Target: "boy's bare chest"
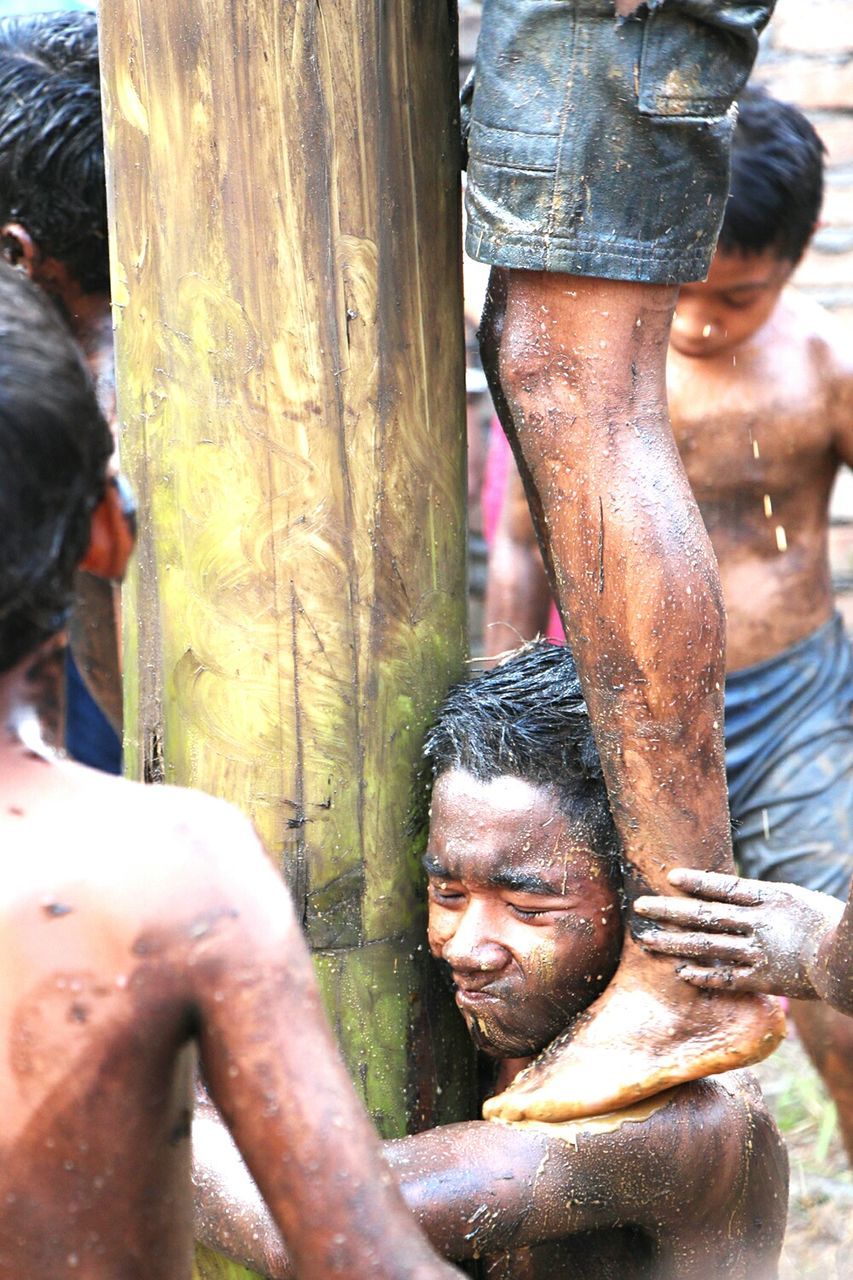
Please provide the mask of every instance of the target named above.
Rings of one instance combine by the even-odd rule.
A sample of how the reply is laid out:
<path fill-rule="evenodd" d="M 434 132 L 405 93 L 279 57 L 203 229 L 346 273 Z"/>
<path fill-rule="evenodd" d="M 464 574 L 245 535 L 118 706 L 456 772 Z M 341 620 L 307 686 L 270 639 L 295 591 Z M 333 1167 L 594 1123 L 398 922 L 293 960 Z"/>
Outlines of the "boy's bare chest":
<path fill-rule="evenodd" d="M 700 361 L 669 361 L 668 392 L 674 435 L 691 484 L 700 503 L 735 505 L 764 500 L 764 494 L 781 499 L 816 486 L 823 488 L 827 475 L 835 466 L 832 444 L 831 408 L 825 390 L 811 370 L 801 365 L 789 367 L 779 360 L 753 361 L 747 369 L 707 367 Z"/>

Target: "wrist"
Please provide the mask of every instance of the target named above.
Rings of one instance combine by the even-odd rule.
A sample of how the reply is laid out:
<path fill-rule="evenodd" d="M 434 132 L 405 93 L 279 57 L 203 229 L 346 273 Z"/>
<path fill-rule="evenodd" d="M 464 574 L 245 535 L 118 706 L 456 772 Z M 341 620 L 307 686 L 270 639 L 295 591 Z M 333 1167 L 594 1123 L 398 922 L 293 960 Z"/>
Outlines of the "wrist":
<path fill-rule="evenodd" d="M 822 921 L 809 933 L 804 956 L 804 969 L 814 993 L 818 998 L 827 999 L 831 980 L 830 973 L 830 958 L 835 940 L 837 921 L 828 917 Z M 839 902 L 838 907 L 839 919 L 843 908 Z"/>

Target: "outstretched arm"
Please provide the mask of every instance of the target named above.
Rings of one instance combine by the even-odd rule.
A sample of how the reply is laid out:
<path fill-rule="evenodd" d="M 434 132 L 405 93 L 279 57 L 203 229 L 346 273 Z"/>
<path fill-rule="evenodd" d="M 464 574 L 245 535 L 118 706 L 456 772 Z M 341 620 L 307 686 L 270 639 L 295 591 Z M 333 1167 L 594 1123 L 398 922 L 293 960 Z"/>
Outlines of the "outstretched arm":
<path fill-rule="evenodd" d="M 198 917 L 187 967 L 191 973 L 198 1018 L 202 1068 L 210 1093 L 226 1122 L 286 1242 L 300 1280 L 449 1280 L 458 1273 L 435 1255 L 407 1211 L 382 1157 L 380 1144 L 350 1082 L 324 1014 L 311 962 L 286 889 L 265 857 L 249 824 L 225 806 L 215 806 L 209 842 L 205 842 L 207 911 Z"/>
<path fill-rule="evenodd" d="M 778 994 L 801 999 L 823 998 L 844 1013 L 853 1013 L 853 893 L 845 908 L 833 897 L 791 885 L 774 884 L 680 868 L 669 873 L 672 885 L 695 896 L 688 898 L 640 897 L 633 906 L 638 914 L 665 927 L 642 935 L 643 945 L 651 951 L 681 957 L 690 962 L 679 967 L 679 976 L 697 987 Z"/>
<path fill-rule="evenodd" d="M 734 1075 L 730 1091 L 708 1081 L 649 1101 L 644 1108 L 605 1120 L 553 1126 L 508 1126 L 477 1122 L 449 1126 L 384 1144 L 385 1156 L 409 1206 L 435 1246 L 446 1255 L 460 1259 L 512 1250 L 626 1222 L 646 1229 L 653 1238 L 664 1239 L 680 1276 L 742 1275 L 721 1252 L 716 1271 L 710 1264 L 717 1251 L 711 1223 L 725 1221 L 735 1255 L 743 1262 L 745 1224 L 760 1218 L 764 1227 L 750 1243 L 753 1280 L 766 1274 L 764 1268 L 783 1229 L 784 1158 L 779 1141 L 745 1079 Z M 197 1233 L 204 1242 L 257 1269 L 272 1280 L 291 1280 L 292 1272 L 281 1240 L 227 1135 L 211 1111 L 201 1111 L 194 1130 Z M 747 1139 L 763 1171 L 761 1185 L 743 1194 L 742 1169 Z M 709 1162 L 720 1176 L 707 1179 Z"/>

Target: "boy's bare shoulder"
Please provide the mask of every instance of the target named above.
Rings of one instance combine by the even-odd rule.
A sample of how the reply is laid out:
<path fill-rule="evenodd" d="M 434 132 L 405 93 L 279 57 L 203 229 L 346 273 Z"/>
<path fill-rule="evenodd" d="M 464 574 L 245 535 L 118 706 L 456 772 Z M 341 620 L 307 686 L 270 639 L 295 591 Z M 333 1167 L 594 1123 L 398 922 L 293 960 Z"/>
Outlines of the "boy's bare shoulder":
<path fill-rule="evenodd" d="M 259 841 L 250 822 L 236 806 L 202 792 L 175 786 L 154 786 L 86 771 L 87 779 L 86 803 L 97 806 L 100 827 L 114 823 L 116 836 L 125 844 L 127 853 L 142 856 L 149 867 L 164 863 L 175 869 L 179 864 L 189 871 L 194 864 L 209 877 L 226 869 L 234 857 L 244 854 L 254 862 L 262 853 Z"/>
<path fill-rule="evenodd" d="M 778 310 L 784 336 L 791 345 L 795 344 L 806 350 L 818 366 L 821 374 L 837 382 L 853 385 L 853 344 L 850 324 L 842 320 L 814 299 L 790 286 L 784 293 Z"/>
<path fill-rule="evenodd" d="M 62 810 L 68 840 L 64 850 L 55 856 L 48 850 L 40 861 L 38 873 L 41 879 L 67 875 L 85 887 L 87 900 L 129 927 L 155 921 L 174 924 L 180 933 L 187 923 L 206 914 L 228 915 L 237 922 L 266 906 L 289 924 L 289 899 L 250 822 L 235 806 L 196 791 L 166 786 L 148 786 L 67 765 L 65 769 L 71 800 Z"/>

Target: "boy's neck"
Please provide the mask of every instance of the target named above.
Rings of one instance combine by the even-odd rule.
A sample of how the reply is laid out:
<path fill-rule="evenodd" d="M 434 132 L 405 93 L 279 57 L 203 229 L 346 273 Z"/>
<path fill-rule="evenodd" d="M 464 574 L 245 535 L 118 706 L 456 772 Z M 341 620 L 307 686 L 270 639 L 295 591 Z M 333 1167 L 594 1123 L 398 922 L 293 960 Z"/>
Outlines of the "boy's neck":
<path fill-rule="evenodd" d="M 36 754 L 60 750 L 64 740 L 64 706 L 66 640 L 64 634 L 45 642 L 38 650 L 23 659 L 10 670 L 0 674 L 0 758 L 19 753 L 22 748 Z"/>

